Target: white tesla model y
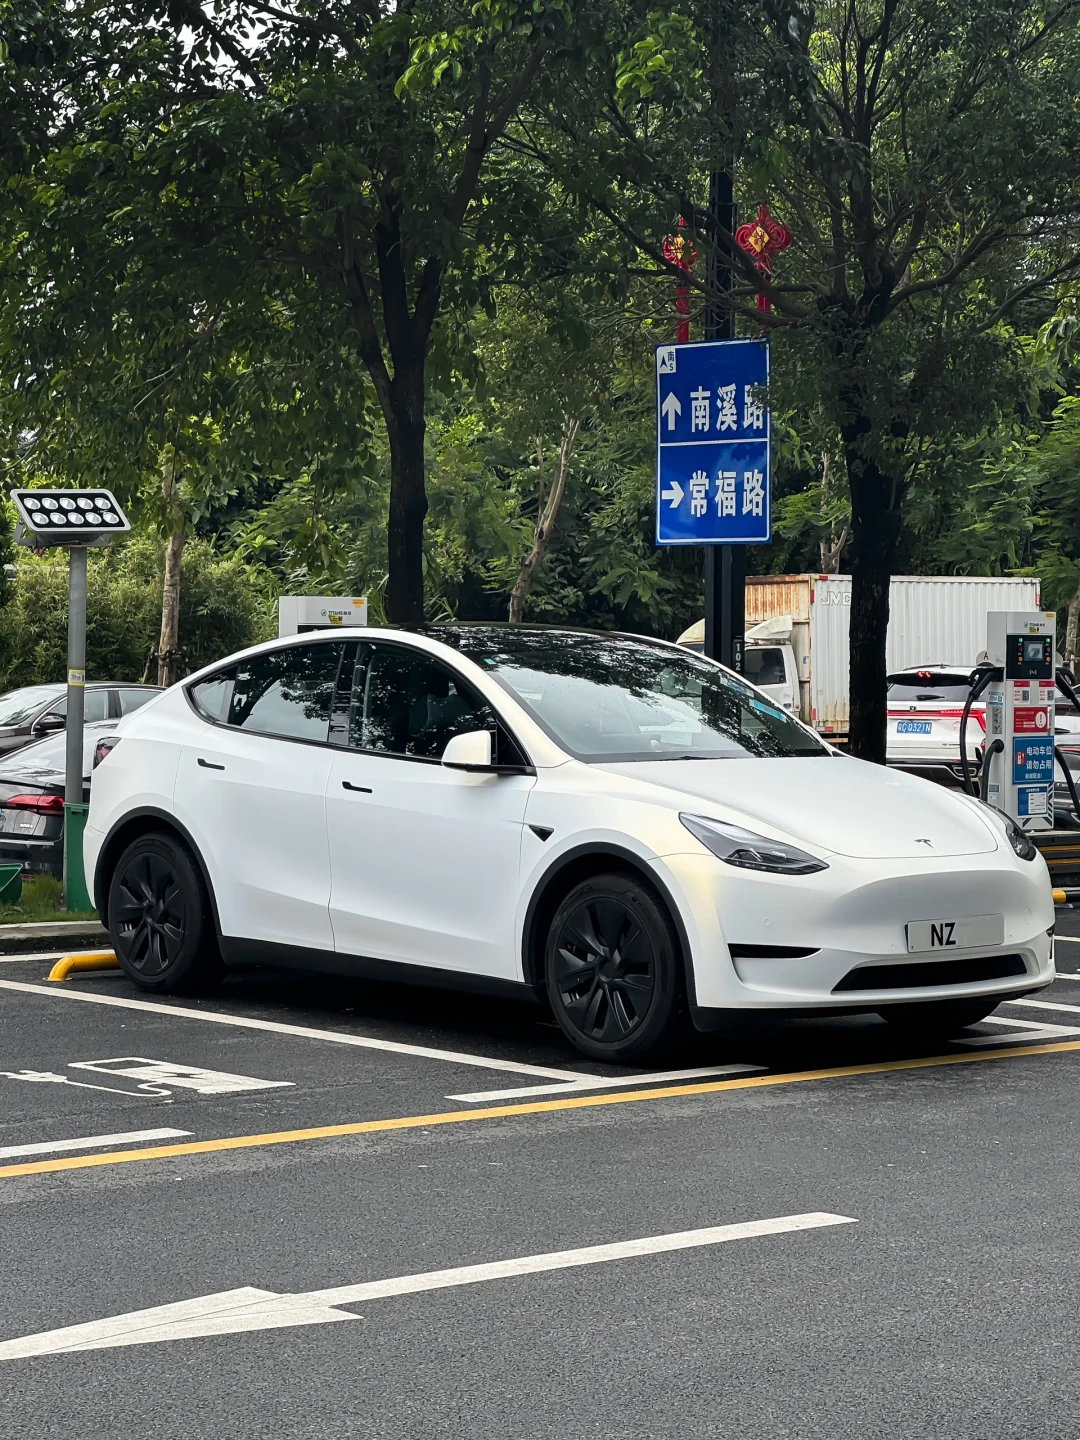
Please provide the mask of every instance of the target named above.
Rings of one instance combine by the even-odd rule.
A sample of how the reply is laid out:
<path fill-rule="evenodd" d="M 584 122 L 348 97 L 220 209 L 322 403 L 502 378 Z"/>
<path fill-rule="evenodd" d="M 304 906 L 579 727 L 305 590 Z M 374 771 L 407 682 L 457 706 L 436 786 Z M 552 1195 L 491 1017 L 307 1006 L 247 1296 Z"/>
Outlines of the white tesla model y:
<path fill-rule="evenodd" d="M 737 676 L 675 645 L 625 636 L 525 627 L 441 626 L 419 631 L 319 632 L 256 647 L 199 673 L 133 713 L 95 773 L 85 845 L 86 871 L 124 971 L 145 990 L 167 992 L 203 984 L 229 963 L 250 960 L 546 997 L 564 1033 L 590 1057 L 635 1060 L 659 1045 L 686 1016 L 701 1030 L 731 1023 L 733 1012 L 876 1012 L 896 1024 L 944 1033 L 976 1022 L 1005 998 L 1035 991 L 1052 981 L 1053 904 L 1046 866 L 1026 835 L 998 812 L 933 784 L 843 756 Z"/>

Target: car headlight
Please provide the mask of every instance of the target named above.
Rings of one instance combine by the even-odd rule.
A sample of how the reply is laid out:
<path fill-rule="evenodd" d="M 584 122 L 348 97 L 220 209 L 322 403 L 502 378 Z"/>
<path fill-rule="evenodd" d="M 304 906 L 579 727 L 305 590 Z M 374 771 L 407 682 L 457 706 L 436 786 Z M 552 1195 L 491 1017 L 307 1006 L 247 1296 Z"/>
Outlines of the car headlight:
<path fill-rule="evenodd" d="M 1019 858 L 1029 861 L 1034 860 L 1039 852 L 1030 838 L 1012 818 L 1003 812 L 999 812 L 1004 823 L 1007 836 L 1011 847 Z"/>
<path fill-rule="evenodd" d="M 989 811 L 996 821 L 1004 830 L 1010 846 L 1018 857 L 1027 861 L 1033 861 L 1039 852 L 1027 833 L 1007 813 L 977 797 L 964 796 L 962 797 L 983 810 Z"/>
<path fill-rule="evenodd" d="M 738 826 L 700 815 L 681 813 L 679 817 L 682 824 L 718 858 L 736 867 L 773 873 L 797 875 L 814 873 L 829 868 L 824 862 L 788 843 L 767 838 Z"/>

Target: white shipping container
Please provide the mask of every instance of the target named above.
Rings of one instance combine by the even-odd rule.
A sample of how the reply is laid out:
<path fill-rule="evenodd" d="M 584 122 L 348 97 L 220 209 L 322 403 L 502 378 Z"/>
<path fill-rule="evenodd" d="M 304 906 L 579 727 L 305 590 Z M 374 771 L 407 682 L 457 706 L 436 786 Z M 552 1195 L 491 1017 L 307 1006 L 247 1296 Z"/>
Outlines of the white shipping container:
<path fill-rule="evenodd" d="M 943 664 L 971 670 L 986 645 L 986 615 L 991 610 L 1038 610 L 1042 607 L 1039 579 L 1019 577 L 935 577 L 897 576 L 891 580 L 889 625 L 886 646 L 887 666 L 890 672 L 915 666 Z M 849 664 L 848 652 L 851 596 L 851 576 L 783 577 L 803 581 L 810 622 L 808 665 L 810 688 L 810 723 L 826 734 L 845 734 L 848 728 Z M 800 674 L 805 670 L 796 645 Z M 800 630 L 796 624 L 793 641 Z"/>

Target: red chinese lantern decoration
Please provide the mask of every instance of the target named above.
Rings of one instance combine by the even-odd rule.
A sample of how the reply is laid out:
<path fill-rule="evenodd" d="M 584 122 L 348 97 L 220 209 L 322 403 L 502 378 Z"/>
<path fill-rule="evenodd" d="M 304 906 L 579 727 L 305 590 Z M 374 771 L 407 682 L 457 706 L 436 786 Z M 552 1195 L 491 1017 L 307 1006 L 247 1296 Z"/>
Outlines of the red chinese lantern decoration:
<path fill-rule="evenodd" d="M 679 233 L 664 240 L 662 250 L 665 259 L 684 273 L 688 273 L 692 270 L 697 258 L 697 253 L 692 243 L 686 235 Z M 681 343 L 687 342 L 690 337 L 689 315 L 690 311 L 690 291 L 688 286 L 680 284 L 676 286 L 676 309 L 680 316 L 676 330 L 676 342 Z M 685 220 L 680 216 L 679 221 L 680 232 L 685 228 Z"/>
<path fill-rule="evenodd" d="M 792 237 L 787 227 L 772 216 L 767 205 L 761 204 L 758 208 L 756 219 L 739 227 L 735 234 L 736 243 L 754 259 L 757 272 L 766 278 L 771 278 L 773 257 L 790 244 Z M 757 308 L 763 312 L 768 312 L 771 304 L 763 294 L 757 296 Z"/>

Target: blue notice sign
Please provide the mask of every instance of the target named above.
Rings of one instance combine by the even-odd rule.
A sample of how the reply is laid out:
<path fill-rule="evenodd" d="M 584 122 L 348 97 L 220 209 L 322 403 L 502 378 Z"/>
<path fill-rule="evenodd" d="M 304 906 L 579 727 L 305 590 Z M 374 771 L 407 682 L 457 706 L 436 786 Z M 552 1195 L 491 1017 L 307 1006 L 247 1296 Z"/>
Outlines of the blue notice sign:
<path fill-rule="evenodd" d="M 657 543 L 663 545 L 738 544 L 769 543 L 771 536 L 770 418 L 767 403 L 769 352 L 763 340 L 722 340 L 659 346 L 656 352 L 657 404 Z"/>
<path fill-rule="evenodd" d="M 1054 737 L 1036 738 L 1013 737 L 1013 783 L 1017 785 L 1045 785 L 1052 782 L 1054 771 Z"/>

